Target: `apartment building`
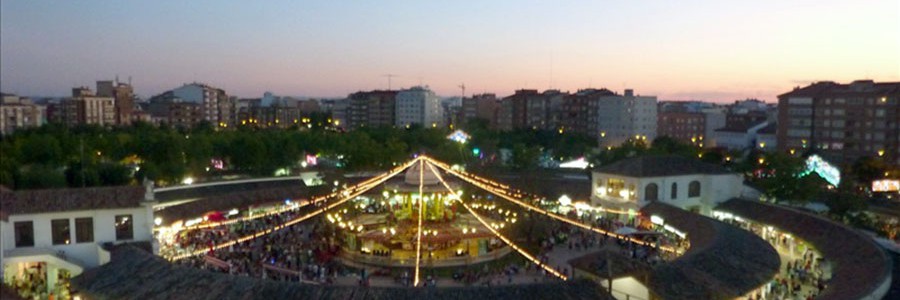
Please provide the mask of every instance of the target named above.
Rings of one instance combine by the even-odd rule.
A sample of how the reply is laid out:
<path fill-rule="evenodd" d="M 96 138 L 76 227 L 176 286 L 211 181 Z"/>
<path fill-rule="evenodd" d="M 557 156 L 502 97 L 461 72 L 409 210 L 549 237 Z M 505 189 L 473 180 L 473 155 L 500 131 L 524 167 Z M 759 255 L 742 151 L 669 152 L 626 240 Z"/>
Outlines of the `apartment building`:
<path fill-rule="evenodd" d="M 848 84 L 841 84 L 833 82 L 818 82 L 802 88 L 798 87 L 791 91 L 778 96 L 778 149 L 782 151 L 815 151 L 830 161 L 841 163 L 850 163 L 862 157 L 880 157 L 891 163 L 900 163 L 900 108 L 900 82 L 891 82 L 877 83 L 871 80 L 858 80 Z"/>
<path fill-rule="evenodd" d="M 10 94 L 2 94 L 0 97 L 0 135 L 4 135 L 9 134 L 20 128 L 39 127 L 45 123 L 45 106 L 34 104 L 30 99 Z"/>

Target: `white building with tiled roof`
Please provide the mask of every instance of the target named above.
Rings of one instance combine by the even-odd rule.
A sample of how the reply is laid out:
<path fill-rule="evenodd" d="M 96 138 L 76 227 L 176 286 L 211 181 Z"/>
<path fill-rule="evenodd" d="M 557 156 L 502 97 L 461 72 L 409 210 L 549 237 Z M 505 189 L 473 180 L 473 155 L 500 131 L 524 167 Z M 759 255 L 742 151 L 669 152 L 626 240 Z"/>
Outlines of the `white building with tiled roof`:
<path fill-rule="evenodd" d="M 153 237 L 152 201 L 146 199 L 145 188 L 138 186 L 14 191 L 0 187 L 0 264 L 4 283 L 14 286 L 17 281 L 30 280 L 32 285 L 41 284 L 40 292 L 60 294 L 56 284 L 71 276 L 75 276 L 86 270 L 109 262 L 110 254 L 105 248 L 116 244 L 137 242 L 152 243 Z"/>
<path fill-rule="evenodd" d="M 688 210 L 708 215 L 716 204 L 741 195 L 744 191 L 743 179 L 740 174 L 731 172 L 721 166 L 705 163 L 698 160 L 672 155 L 664 156 L 646 156 L 627 159 L 600 167 L 592 172 L 592 204 L 611 209 L 637 211 L 647 204 L 658 201 Z"/>

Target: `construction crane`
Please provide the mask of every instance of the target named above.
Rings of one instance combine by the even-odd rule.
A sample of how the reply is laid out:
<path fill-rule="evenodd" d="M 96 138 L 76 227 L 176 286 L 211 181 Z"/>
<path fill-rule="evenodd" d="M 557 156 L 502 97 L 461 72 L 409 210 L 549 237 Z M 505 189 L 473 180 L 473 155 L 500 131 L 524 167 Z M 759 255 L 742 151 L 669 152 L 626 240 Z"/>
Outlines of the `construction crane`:
<path fill-rule="evenodd" d="M 466 88 L 464 82 L 457 87 L 461 88 L 461 98 L 464 99 L 465 97 L 465 90 Z"/>
<path fill-rule="evenodd" d="M 386 74 L 381 76 L 389 78 L 388 79 L 388 90 L 390 91 L 392 87 L 391 84 L 392 78 L 397 77 L 399 76 L 395 74 Z"/>

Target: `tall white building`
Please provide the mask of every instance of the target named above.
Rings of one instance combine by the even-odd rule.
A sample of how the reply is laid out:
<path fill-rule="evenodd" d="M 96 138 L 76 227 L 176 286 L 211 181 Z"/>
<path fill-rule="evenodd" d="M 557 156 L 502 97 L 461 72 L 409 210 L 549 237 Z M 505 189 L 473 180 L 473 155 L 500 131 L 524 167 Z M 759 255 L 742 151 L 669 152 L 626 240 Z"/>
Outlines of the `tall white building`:
<path fill-rule="evenodd" d="M 419 124 L 424 127 L 435 127 L 444 125 L 443 110 L 441 103 L 441 99 L 432 91 L 426 87 L 417 86 L 412 88 L 398 92 L 396 98 L 396 126 L 405 126 L 415 124 Z"/>
<path fill-rule="evenodd" d="M 78 275 L 85 270 L 104 264 L 110 260 L 109 246 L 124 243 L 141 242 L 148 246 L 152 245 L 153 238 L 152 199 L 143 187 L 137 186 L 15 191 L 0 187 L 0 265 L 4 282 L 15 287 L 15 282 L 27 280 L 42 293 L 53 293 L 63 298 L 61 284 L 68 278 Z"/>
<path fill-rule="evenodd" d="M 657 98 L 653 96 L 635 96 L 632 89 L 626 89 L 623 95 L 612 95 L 602 96 L 597 103 L 598 119 L 600 135 L 598 143 L 602 146 L 617 146 L 630 139 L 639 139 L 648 142 L 652 141 L 657 136 Z"/>
<path fill-rule="evenodd" d="M 199 83 L 191 83 L 172 90 L 173 96 L 186 102 L 200 104 L 202 112 L 203 119 L 215 124 L 221 122 L 230 121 L 231 108 L 227 104 L 227 96 L 223 90 Z"/>

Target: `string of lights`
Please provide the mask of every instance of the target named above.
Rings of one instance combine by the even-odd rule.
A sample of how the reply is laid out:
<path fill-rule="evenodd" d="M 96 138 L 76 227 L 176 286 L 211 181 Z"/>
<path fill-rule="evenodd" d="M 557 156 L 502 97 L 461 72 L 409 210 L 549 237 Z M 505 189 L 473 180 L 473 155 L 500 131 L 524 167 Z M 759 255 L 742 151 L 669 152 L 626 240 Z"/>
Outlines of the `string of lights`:
<path fill-rule="evenodd" d="M 538 212 L 552 218 L 592 231 L 619 239 L 626 240 L 641 245 L 652 247 L 657 247 L 653 244 L 630 236 L 623 235 L 597 228 L 591 225 L 584 224 L 531 205 L 513 197 L 507 192 L 479 182 L 487 179 L 476 179 L 478 176 L 467 174 L 463 174 L 439 164 L 434 164 L 447 172 L 497 196 L 526 208 L 530 210 Z M 672 247 L 666 246 L 659 246 L 658 249 L 668 252 L 677 253 L 677 250 Z M 429 158 L 424 158 L 430 163 L 435 161 Z"/>
<path fill-rule="evenodd" d="M 421 157 L 410 161 L 405 164 L 374 178 L 366 181 L 351 188 L 349 188 L 338 194 L 345 196 L 339 200 L 307 214 L 296 218 L 283 224 L 242 237 L 209 247 L 174 256 L 168 260 L 175 261 L 194 256 L 201 255 L 207 252 L 224 248 L 269 234 L 316 216 L 342 204 L 366 192 L 406 169 L 416 162 L 420 162 Z"/>
<path fill-rule="evenodd" d="M 501 233 L 491 226 L 478 214 L 465 203 L 461 200 L 457 193 L 450 188 L 449 184 L 442 178 L 429 162 L 428 166 L 445 188 L 453 195 L 451 198 L 459 203 L 484 226 L 489 229 L 492 233 L 513 249 L 531 261 L 551 274 L 565 280 L 569 279 L 565 275 L 545 264 L 501 234 Z"/>
<path fill-rule="evenodd" d="M 418 217 L 417 238 L 416 251 L 416 258 L 414 276 L 414 280 L 413 287 L 418 286 L 420 278 L 421 245 L 421 241 L 423 226 L 423 211 L 425 203 L 423 194 L 424 180 L 423 176 L 424 174 L 424 160 L 419 160 L 419 170 L 420 168 L 419 181 L 418 192 L 419 198 L 418 202 L 419 206 Z"/>
<path fill-rule="evenodd" d="M 217 222 L 212 222 L 189 226 L 182 227 L 179 231 L 185 231 L 190 230 L 212 228 L 220 226 L 228 225 L 244 221 L 248 221 L 273 215 L 279 214 L 306 206 L 310 204 L 316 204 L 327 199 L 339 196 L 340 192 L 336 191 L 326 195 L 315 197 L 305 202 L 299 203 L 295 203 L 295 205 L 286 205 L 284 207 L 271 211 L 260 214 L 250 215 L 231 219 Z M 361 182 L 351 187 L 348 187 L 347 190 L 351 190 L 363 186 L 367 186 L 373 182 L 379 180 L 384 176 L 386 176 L 391 173 L 388 172 Z"/>

